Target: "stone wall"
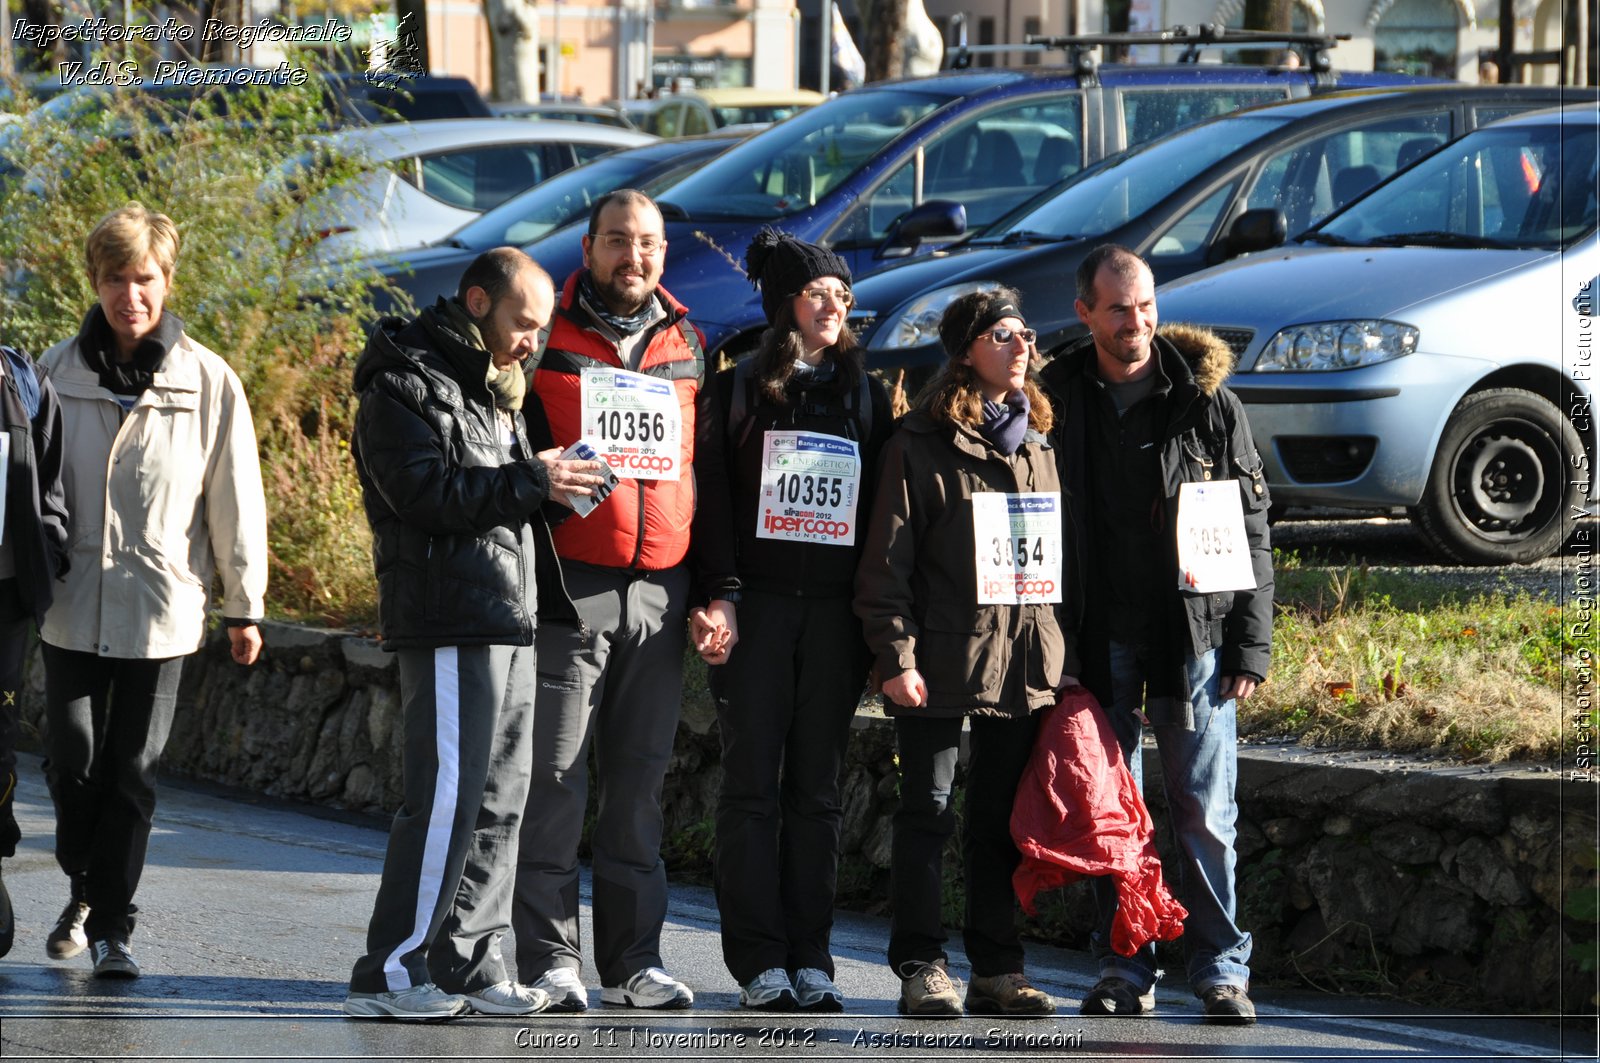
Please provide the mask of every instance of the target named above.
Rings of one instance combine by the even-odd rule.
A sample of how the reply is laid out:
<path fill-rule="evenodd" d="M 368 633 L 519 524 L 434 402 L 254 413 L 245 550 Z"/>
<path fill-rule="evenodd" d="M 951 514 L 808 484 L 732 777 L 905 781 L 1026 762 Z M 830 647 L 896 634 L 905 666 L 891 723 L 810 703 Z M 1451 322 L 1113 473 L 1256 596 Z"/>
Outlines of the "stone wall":
<path fill-rule="evenodd" d="M 1284 747 L 1243 749 L 1240 758 L 1240 923 L 1255 936 L 1254 972 L 1260 981 L 1302 982 L 1331 991 L 1381 992 L 1437 1003 L 1503 1012 L 1594 1014 L 1595 977 L 1578 969 L 1573 946 L 1595 941 L 1596 925 L 1562 917 L 1564 896 L 1595 884 L 1597 788 L 1547 770 L 1422 767 L 1412 762 Z M 186 665 L 178 715 L 163 765 L 168 771 L 286 798 L 386 814 L 400 803 L 401 724 L 395 660 L 366 638 L 269 622 L 264 661 L 249 670 L 231 663 L 221 631 Z M 841 905 L 881 912 L 885 905 L 891 816 L 897 800 L 891 725 L 858 716 L 846 768 Z M 667 785 L 665 856 L 677 874 L 708 875 L 720 750 L 701 666 L 692 664 Z M 1059 944 L 1084 948 L 1092 907 L 1081 885 L 1044 900 L 1030 932 Z M 959 860 L 946 858 L 947 922 L 960 920 Z M 42 710 L 42 669 L 34 667 L 22 714 L 35 729 Z M 1160 787 L 1152 787 L 1150 802 L 1167 866 L 1173 868 Z M 1176 946 L 1162 961 L 1170 972 L 1184 969 Z M 1146 779 L 1161 778 L 1154 751 L 1147 750 Z"/>

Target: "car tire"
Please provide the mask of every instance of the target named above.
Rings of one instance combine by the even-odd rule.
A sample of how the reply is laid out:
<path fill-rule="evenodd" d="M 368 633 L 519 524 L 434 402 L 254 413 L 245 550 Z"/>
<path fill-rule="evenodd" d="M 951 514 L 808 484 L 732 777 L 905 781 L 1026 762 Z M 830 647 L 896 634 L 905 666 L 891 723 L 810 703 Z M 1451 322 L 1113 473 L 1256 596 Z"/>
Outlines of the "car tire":
<path fill-rule="evenodd" d="M 1572 530 L 1575 511 L 1583 505 L 1583 487 L 1569 475 L 1569 456 L 1583 453 L 1581 438 L 1553 403 L 1522 389 L 1500 388 L 1470 394 L 1454 409 L 1439 443 L 1422 500 L 1410 513 L 1415 524 L 1436 549 L 1458 562 L 1480 565 L 1533 562 L 1556 552 Z"/>

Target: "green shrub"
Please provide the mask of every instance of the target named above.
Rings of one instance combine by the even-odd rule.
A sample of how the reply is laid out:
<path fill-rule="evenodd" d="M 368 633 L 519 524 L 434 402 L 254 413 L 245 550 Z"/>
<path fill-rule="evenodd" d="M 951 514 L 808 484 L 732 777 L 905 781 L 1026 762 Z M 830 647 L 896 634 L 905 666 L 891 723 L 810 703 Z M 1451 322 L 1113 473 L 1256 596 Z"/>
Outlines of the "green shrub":
<path fill-rule="evenodd" d="M 8 224 L 0 229 L 0 336 L 35 353 L 76 333 L 95 296 L 83 263 L 84 239 L 100 217 L 132 200 L 172 216 L 183 239 L 167 308 L 182 318 L 190 334 L 227 360 L 244 382 L 255 419 L 268 495 L 272 573 L 267 603 L 274 614 L 351 621 L 372 615 L 373 593 L 365 523 L 348 451 L 351 416 L 350 373 L 372 320 L 380 276 L 370 269 L 318 270 L 309 261 L 310 242 L 297 233 L 296 214 L 304 200 L 359 172 L 358 161 L 319 154 L 320 166 L 300 169 L 292 182 L 278 179 L 286 163 L 299 157 L 328 121 L 317 76 L 303 85 L 221 90 L 181 106 L 103 93 L 95 105 L 53 117 L 42 111 L 5 129 L 7 157 L 23 165 L 0 184 L 0 203 Z"/>

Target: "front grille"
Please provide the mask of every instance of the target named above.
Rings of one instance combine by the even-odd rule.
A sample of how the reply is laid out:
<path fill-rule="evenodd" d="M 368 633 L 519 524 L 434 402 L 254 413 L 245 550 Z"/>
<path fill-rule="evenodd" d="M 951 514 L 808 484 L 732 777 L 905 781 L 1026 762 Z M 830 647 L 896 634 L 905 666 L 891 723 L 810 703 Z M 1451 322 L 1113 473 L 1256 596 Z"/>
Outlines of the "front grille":
<path fill-rule="evenodd" d="M 1366 471 L 1375 453 L 1376 441 L 1375 437 L 1290 437 L 1278 436 L 1273 439 L 1285 470 L 1297 483 L 1314 484 L 1337 483 L 1356 479 Z"/>
<path fill-rule="evenodd" d="M 1228 346 L 1236 358 L 1242 356 L 1253 338 L 1254 330 L 1250 329 L 1221 327 L 1211 327 L 1210 330 Z"/>

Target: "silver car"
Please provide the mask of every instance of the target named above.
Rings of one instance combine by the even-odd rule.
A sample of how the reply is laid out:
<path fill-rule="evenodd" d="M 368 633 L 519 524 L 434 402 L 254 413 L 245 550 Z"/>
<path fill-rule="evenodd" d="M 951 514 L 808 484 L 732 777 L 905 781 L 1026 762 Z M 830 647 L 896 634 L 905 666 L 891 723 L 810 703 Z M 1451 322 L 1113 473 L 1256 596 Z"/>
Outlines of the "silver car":
<path fill-rule="evenodd" d="M 399 123 L 342 130 L 325 138 L 335 152 L 366 164 L 366 173 L 303 206 L 302 229 L 319 237 L 314 254 L 323 261 L 416 248 L 435 242 L 487 211 L 547 178 L 620 148 L 654 142 L 657 138 L 640 132 L 589 123 L 488 118 Z"/>
<path fill-rule="evenodd" d="M 1214 327 L 1241 357 L 1229 384 L 1245 404 L 1277 502 L 1359 507 L 1402 506 L 1440 552 L 1465 563 L 1531 562 L 1560 548 L 1578 515 L 1595 512 L 1596 431 L 1591 406 L 1597 367 L 1592 322 L 1600 268 L 1600 241 L 1596 232 L 1600 118 L 1591 99 L 1585 105 L 1521 116 L 1487 126 L 1421 160 L 1297 239 L 1289 250 L 1258 254 L 1181 279 L 1158 290 L 1161 319 Z"/>

